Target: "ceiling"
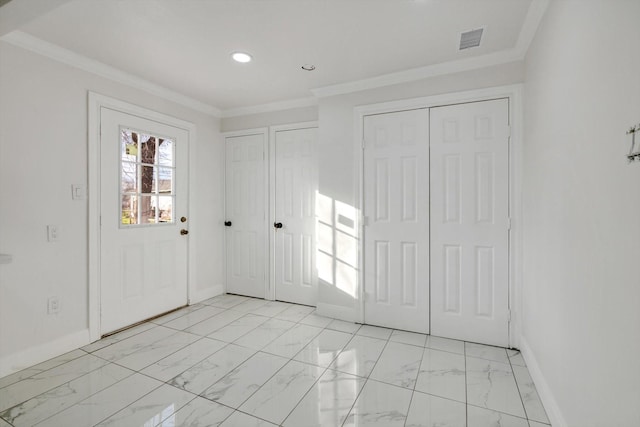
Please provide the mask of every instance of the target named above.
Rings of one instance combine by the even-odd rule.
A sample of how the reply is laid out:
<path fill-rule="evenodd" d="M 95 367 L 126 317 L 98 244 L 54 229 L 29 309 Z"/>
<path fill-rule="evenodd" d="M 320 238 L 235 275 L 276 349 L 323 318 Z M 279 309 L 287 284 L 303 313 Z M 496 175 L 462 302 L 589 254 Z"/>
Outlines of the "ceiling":
<path fill-rule="evenodd" d="M 345 84 L 397 73 L 516 49 L 521 34 L 527 26 L 529 7 L 537 0 L 109 0 L 71 0 L 41 14 L 20 27 L 20 31 L 218 109 L 224 112 L 258 105 L 287 102 L 312 97 L 311 89 Z M 481 27 L 485 29 L 481 47 L 458 51 L 460 32 Z M 238 50 L 250 53 L 254 60 L 248 64 L 238 64 L 229 55 Z M 317 66 L 315 71 L 303 71 L 300 66 L 307 63 Z"/>

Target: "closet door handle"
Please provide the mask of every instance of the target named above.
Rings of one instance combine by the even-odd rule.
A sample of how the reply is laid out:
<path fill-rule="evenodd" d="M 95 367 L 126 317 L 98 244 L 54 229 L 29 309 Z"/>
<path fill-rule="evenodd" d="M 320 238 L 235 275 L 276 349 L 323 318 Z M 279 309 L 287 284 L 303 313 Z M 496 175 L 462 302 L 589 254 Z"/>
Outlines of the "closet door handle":
<path fill-rule="evenodd" d="M 228 227 L 232 226 L 232 222 L 230 221 L 226 221 L 225 220 L 224 225 Z"/>
<path fill-rule="evenodd" d="M 274 225 L 275 228 L 278 229 L 283 228 L 283 224 L 280 222 L 275 222 Z"/>

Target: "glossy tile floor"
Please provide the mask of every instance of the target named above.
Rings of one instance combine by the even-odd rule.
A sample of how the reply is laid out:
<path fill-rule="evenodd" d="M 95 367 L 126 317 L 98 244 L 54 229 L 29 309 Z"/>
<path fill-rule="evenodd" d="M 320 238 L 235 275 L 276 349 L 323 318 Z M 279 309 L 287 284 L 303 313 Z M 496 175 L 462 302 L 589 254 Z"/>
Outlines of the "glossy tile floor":
<path fill-rule="evenodd" d="M 0 427 L 13 426 L 213 426 L 394 426 L 543 427 L 549 422 L 521 355 L 516 351 L 382 328 L 345 322 L 316 315 L 310 307 L 229 295 L 223 295 L 172 313 L 35 366 L 0 379 Z"/>

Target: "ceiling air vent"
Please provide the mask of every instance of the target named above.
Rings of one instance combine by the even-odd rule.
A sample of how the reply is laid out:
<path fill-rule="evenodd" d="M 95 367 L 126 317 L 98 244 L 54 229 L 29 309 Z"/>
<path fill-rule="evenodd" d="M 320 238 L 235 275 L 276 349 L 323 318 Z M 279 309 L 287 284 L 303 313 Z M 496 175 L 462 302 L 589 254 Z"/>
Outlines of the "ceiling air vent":
<path fill-rule="evenodd" d="M 477 29 L 462 33 L 461 33 L 459 50 L 462 50 L 479 46 L 482 38 L 483 30 L 482 28 Z"/>

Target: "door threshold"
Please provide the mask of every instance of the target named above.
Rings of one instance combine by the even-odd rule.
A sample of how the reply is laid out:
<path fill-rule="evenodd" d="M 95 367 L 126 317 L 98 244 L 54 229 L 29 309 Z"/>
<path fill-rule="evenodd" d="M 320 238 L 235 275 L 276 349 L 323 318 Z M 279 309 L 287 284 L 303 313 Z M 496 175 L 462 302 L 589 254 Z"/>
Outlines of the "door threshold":
<path fill-rule="evenodd" d="M 187 307 L 188 307 L 188 303 L 187 305 L 181 306 L 151 317 L 140 321 L 130 325 L 123 327 L 111 332 L 102 335 L 101 338 L 102 339 L 116 334 L 132 328 L 148 322 L 166 315 Z"/>

